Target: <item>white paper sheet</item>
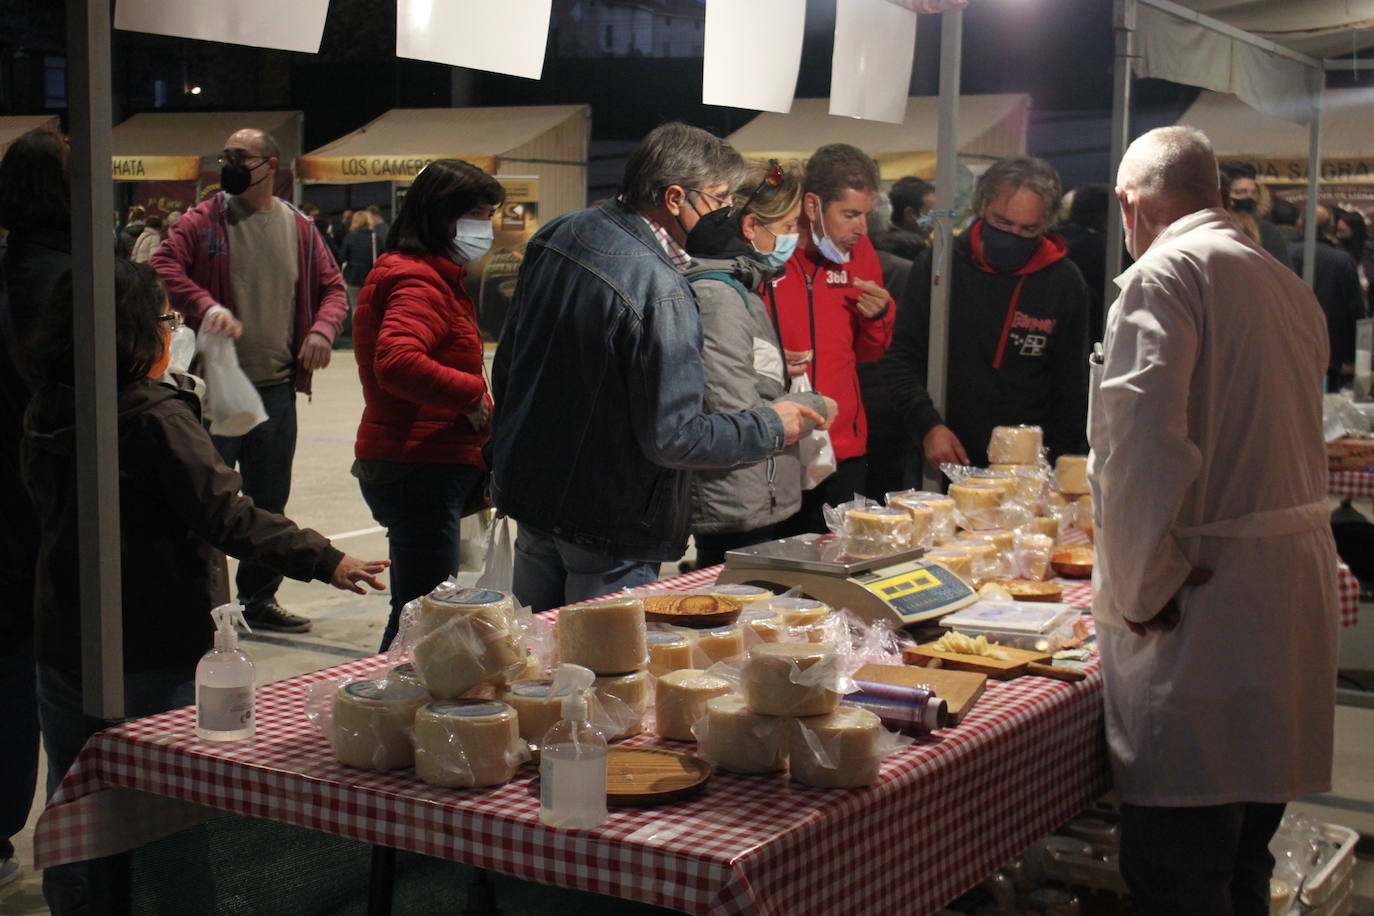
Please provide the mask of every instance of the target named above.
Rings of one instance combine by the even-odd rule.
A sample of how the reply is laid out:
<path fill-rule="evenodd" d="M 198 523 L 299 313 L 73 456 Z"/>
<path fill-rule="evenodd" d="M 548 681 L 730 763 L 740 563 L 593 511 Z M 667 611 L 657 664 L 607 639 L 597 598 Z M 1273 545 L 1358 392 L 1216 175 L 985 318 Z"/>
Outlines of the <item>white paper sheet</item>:
<path fill-rule="evenodd" d="M 790 110 L 795 91 L 802 50 L 806 0 L 707 0 L 704 39 L 703 103 L 786 113 Z"/>
<path fill-rule="evenodd" d="M 904 121 L 915 48 L 917 15 L 886 0 L 837 0 L 829 114 L 895 123 Z"/>
<path fill-rule="evenodd" d="M 318 54 L 329 0 L 117 0 L 114 23 L 117 29 Z"/>
<path fill-rule="evenodd" d="M 541 78 L 550 24 L 551 0 L 397 0 L 397 56 L 535 79 Z"/>

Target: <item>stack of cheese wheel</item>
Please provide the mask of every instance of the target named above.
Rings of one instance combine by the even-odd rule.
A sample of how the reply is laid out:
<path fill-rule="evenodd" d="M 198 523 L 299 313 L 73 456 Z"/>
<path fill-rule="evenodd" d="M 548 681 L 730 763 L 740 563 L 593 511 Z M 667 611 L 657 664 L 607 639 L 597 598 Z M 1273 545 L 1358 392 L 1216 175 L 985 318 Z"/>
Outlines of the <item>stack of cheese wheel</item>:
<path fill-rule="evenodd" d="M 828 714 L 796 720 L 788 730 L 790 770 L 793 779 L 805 785 L 823 788 L 858 788 L 871 785 L 876 781 L 884 753 L 881 740 L 884 733 L 878 716 L 868 710 L 849 705 L 841 705 Z"/>
<path fill-rule="evenodd" d="M 983 484 L 991 485 L 1000 489 L 1002 502 L 1006 502 L 1014 496 L 1017 486 L 1017 479 L 1012 472 L 987 469 L 974 469 L 966 478 L 965 483 L 978 485 Z"/>
<path fill-rule="evenodd" d="M 1079 455 L 1061 455 L 1056 459 L 1055 472 L 1057 489 L 1067 497 L 1075 497 L 1089 493 L 1087 478 L 1087 456 Z"/>
<path fill-rule="evenodd" d="M 849 509 L 845 514 L 846 552 L 855 557 L 875 557 L 895 552 L 906 547 L 910 541 L 911 517 L 905 510 L 891 507 L 872 506 Z"/>
<path fill-rule="evenodd" d="M 668 673 L 657 680 L 655 693 L 656 733 L 661 737 L 682 741 L 694 741 L 693 727 L 704 714 L 707 702 L 716 697 L 724 696 L 732 691 L 730 682 L 700 669 L 688 668 Z"/>
<path fill-rule="evenodd" d="M 490 589 L 460 589 L 444 594 L 440 593 L 422 598 L 419 629 L 423 634 L 411 650 L 415 670 L 432 695 L 441 699 L 452 699 L 485 682 L 517 678 L 526 668 L 526 654 L 520 645 L 512 614 L 510 596 Z"/>
<path fill-rule="evenodd" d="M 516 712 L 520 736 L 527 742 L 539 747 L 547 731 L 561 719 L 562 698 L 551 697 L 553 681 L 547 678 L 517 680 L 507 686 L 501 699 Z"/>
<path fill-rule="evenodd" d="M 1001 506 L 1004 496 L 1003 488 L 990 482 L 975 482 L 970 480 L 963 483 L 951 484 L 950 493 L 963 526 L 970 529 L 989 528 L 999 527 L 999 523 L 997 509 Z"/>
<path fill-rule="evenodd" d="M 1041 427 L 1036 426 L 1023 425 L 1019 426 L 996 426 L 992 431 L 988 447 L 988 461 L 993 464 L 1020 465 L 1036 465 L 1040 460 L 1043 439 Z"/>
<path fill-rule="evenodd" d="M 916 502 L 926 506 L 932 510 L 932 537 L 937 540 L 953 535 L 955 524 L 954 512 L 956 507 L 954 499 L 950 496 L 939 492 L 910 490 L 888 495 L 889 505 L 896 505 L 897 500 L 905 502 Z"/>
<path fill-rule="evenodd" d="M 741 690 L 751 712 L 765 715 L 786 716 L 814 716 L 832 711 L 839 702 L 840 694 L 831 688 L 838 660 L 833 648 L 809 643 L 785 642 L 758 645 L 751 649 L 741 675 Z"/>
<path fill-rule="evenodd" d="M 933 537 L 933 528 L 935 520 L 935 510 L 932 506 L 910 497 L 899 494 L 889 497 L 889 506 L 905 510 L 911 516 L 912 526 L 908 541 L 910 547 L 919 547 L 928 544 Z"/>
<path fill-rule="evenodd" d="M 517 713 L 507 704 L 499 701 L 458 699 L 432 702 L 421 708 L 415 715 L 414 726 L 416 776 L 428 784 L 447 787 L 480 787 L 504 784 L 512 778 L 523 757 Z"/>
<path fill-rule="evenodd" d="M 594 723 L 610 732 L 607 739 L 626 737 L 640 733 L 646 704 L 649 677 L 646 667 L 649 660 L 647 630 L 642 602 L 635 598 L 612 598 L 588 604 L 565 607 L 560 612 L 555 628 L 559 662 L 581 665 L 597 674 L 593 689 L 597 708 L 592 710 Z"/>
<path fill-rule="evenodd" d="M 924 558 L 940 565 L 968 581 L 972 581 L 972 561 L 967 551 L 961 546 L 941 546 L 925 552 Z"/>
<path fill-rule="evenodd" d="M 781 717 L 757 714 L 751 711 L 742 697 L 731 693 L 708 700 L 705 705 L 705 713 L 698 723 L 695 731 L 700 755 L 715 766 L 732 772 L 750 774 L 779 772 L 787 767 L 787 740 L 786 729 L 791 720 Z"/>
<path fill-rule="evenodd" d="M 347 766 L 370 770 L 389 770 L 411 766 L 414 762 L 413 730 L 416 712 L 432 699 L 422 684 L 397 679 L 355 681 L 342 685 L 333 696 L 330 735 L 336 759 Z"/>
<path fill-rule="evenodd" d="M 655 677 L 661 677 L 670 672 L 691 667 L 693 659 L 693 643 L 687 634 L 677 629 L 655 628 L 647 631 L 646 640 L 648 655 L 648 670 Z"/>
<path fill-rule="evenodd" d="M 600 707 L 600 715 L 593 718 L 597 725 L 603 726 L 608 740 L 630 737 L 641 733 L 645 711 L 647 707 L 649 674 L 644 669 L 625 674 L 596 677 L 592 691 Z"/>

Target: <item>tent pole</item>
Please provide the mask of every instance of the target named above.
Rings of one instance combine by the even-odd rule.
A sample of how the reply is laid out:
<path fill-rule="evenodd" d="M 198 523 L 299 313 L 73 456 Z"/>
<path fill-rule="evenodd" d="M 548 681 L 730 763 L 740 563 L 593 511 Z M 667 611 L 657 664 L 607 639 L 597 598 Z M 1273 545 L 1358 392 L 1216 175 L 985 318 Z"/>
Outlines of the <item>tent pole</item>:
<path fill-rule="evenodd" d="M 113 267 L 114 255 L 109 223 L 113 205 L 112 162 L 111 33 L 109 0 L 67 0 L 67 18 L 71 152 L 70 160 L 73 284 L 73 358 L 75 367 L 76 463 L 83 706 L 88 716 L 119 718 L 124 712 L 117 414 L 115 381 L 116 375 Z"/>
<path fill-rule="evenodd" d="M 962 43 L 962 10 L 954 9 L 941 14 L 941 34 L 936 191 L 937 201 L 934 215 L 928 367 L 926 384 L 935 409 L 943 416 L 946 408 L 950 285 L 954 216 L 958 173 L 957 150 L 957 125 L 959 105 Z M 939 489 L 940 475 L 926 471 L 929 489 Z"/>
<path fill-rule="evenodd" d="M 1110 164 L 1109 183 L 1114 183 L 1119 165 L 1130 140 L 1131 95 L 1133 86 L 1132 63 L 1135 53 L 1136 0 L 1114 0 L 1115 57 L 1113 68 L 1113 105 L 1110 144 Z M 1104 306 L 1105 311 L 1116 298 L 1115 278 L 1121 273 L 1123 257 L 1123 221 L 1119 206 L 1113 202 L 1108 205 Z"/>
<path fill-rule="evenodd" d="M 1303 256 L 1303 279 L 1310 285 L 1314 284 L 1315 272 L 1315 254 L 1317 223 L 1316 210 L 1318 201 L 1321 166 L 1320 136 L 1324 101 L 1324 86 L 1320 86 L 1315 96 L 1313 117 L 1309 124 L 1309 155 L 1307 193 L 1304 221 Z"/>

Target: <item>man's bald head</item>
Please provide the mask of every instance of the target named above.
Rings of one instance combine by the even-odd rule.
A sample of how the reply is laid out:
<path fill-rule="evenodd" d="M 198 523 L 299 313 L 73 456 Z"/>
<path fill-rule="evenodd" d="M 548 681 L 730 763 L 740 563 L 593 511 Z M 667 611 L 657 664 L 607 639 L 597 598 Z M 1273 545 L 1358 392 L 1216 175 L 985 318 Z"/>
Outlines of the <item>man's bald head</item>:
<path fill-rule="evenodd" d="M 1210 140 L 1199 129 L 1183 126 L 1170 126 L 1149 131 L 1134 141 L 1125 152 L 1118 170 L 1117 184 L 1118 190 L 1135 190 L 1141 197 L 1168 202 L 1172 208 L 1187 207 L 1183 212 L 1216 206 L 1219 189 L 1218 165 Z"/>

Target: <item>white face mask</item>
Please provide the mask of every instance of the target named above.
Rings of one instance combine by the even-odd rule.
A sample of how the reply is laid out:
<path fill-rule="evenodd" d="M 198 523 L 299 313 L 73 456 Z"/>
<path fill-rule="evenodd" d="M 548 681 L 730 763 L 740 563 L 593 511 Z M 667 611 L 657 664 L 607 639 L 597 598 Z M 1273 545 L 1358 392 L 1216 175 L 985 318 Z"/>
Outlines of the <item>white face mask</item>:
<path fill-rule="evenodd" d="M 851 252 L 846 251 L 842 252 L 829 236 L 824 223 L 823 205 L 818 202 L 817 209 L 818 217 L 816 222 L 811 223 L 810 230 L 813 243 L 824 257 L 835 264 L 845 264 L 850 260 Z M 822 231 L 822 235 L 818 236 L 815 229 L 818 222 Z"/>
<path fill-rule="evenodd" d="M 494 228 L 491 220 L 461 218 L 457 222 L 454 240 L 455 255 L 454 260 L 460 264 L 468 264 L 481 259 L 490 249 L 494 241 Z"/>

